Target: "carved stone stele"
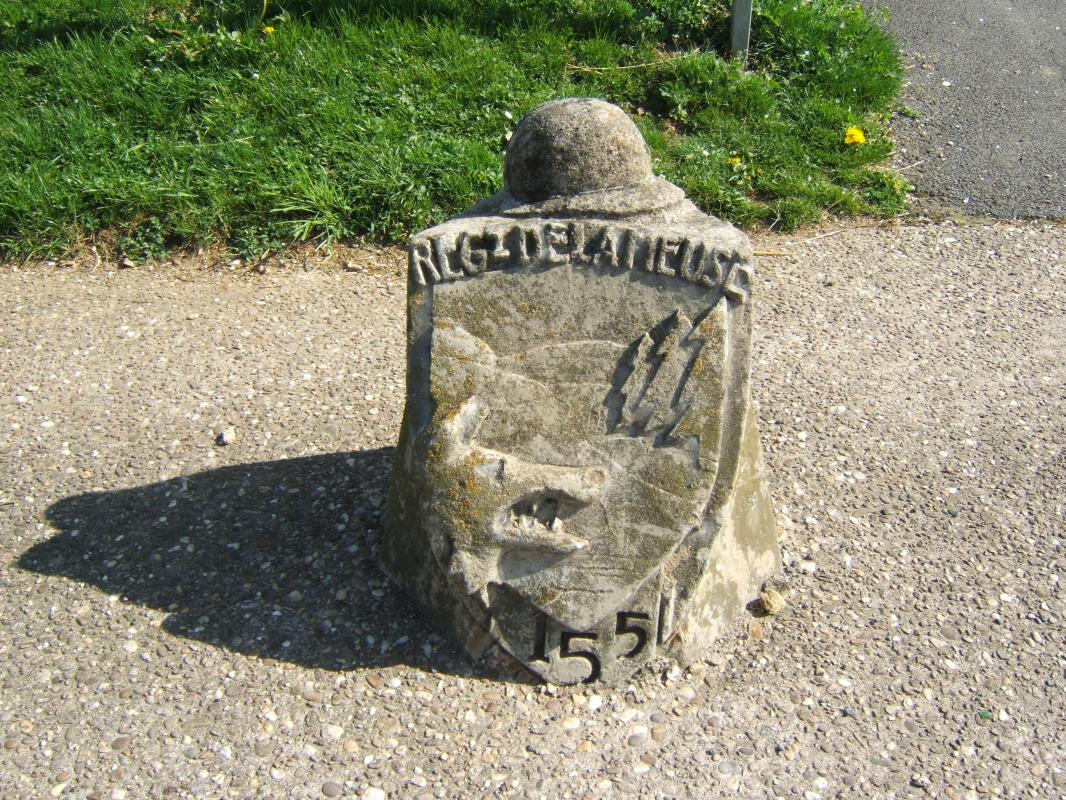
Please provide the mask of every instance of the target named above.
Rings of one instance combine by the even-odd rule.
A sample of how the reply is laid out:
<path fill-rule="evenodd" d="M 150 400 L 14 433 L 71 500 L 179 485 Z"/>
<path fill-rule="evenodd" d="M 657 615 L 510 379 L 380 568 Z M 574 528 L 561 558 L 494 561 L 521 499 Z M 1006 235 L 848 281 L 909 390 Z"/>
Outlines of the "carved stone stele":
<path fill-rule="evenodd" d="M 644 139 L 623 111 L 602 101 L 573 99 L 544 104 L 521 121 L 507 149 L 504 191 L 458 217 L 413 237 L 409 259 L 407 400 L 387 511 L 383 560 L 386 569 L 474 659 L 511 657 L 547 681 L 562 684 L 589 681 L 620 682 L 657 653 L 689 661 L 739 615 L 781 564 L 749 390 L 753 268 L 750 241 L 735 228 L 698 210 L 677 187 L 654 175 Z"/>

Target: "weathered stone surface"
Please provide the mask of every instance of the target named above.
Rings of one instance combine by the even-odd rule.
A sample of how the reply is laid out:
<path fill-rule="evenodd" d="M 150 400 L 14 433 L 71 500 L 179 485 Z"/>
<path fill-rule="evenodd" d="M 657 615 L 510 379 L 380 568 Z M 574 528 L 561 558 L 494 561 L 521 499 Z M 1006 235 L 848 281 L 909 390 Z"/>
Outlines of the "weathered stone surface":
<path fill-rule="evenodd" d="M 572 98 L 549 102 L 535 109 L 524 118 L 514 132 L 506 157 L 507 189 L 518 199 L 533 202 L 551 198 L 635 185 L 653 178 L 650 155 L 643 139 L 623 110 L 614 105 L 600 101 Z"/>
<path fill-rule="evenodd" d="M 757 595 L 759 585 L 779 569 L 779 554 L 749 394 L 752 256 L 748 239 L 731 226 L 701 212 L 673 185 L 653 175 L 644 140 L 623 111 L 600 101 L 566 99 L 537 108 L 518 126 L 507 153 L 505 190 L 462 216 L 415 236 L 410 247 L 407 402 L 386 521 L 385 566 L 475 658 L 506 653 L 548 681 L 622 680 L 659 651 L 686 661 L 694 656 Z"/>

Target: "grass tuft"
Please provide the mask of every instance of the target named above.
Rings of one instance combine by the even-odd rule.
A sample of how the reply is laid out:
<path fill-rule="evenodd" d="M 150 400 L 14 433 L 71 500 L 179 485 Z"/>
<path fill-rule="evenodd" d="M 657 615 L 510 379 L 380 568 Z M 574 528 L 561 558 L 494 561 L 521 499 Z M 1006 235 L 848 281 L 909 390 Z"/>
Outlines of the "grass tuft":
<path fill-rule="evenodd" d="M 225 241 L 246 255 L 257 255 L 295 240 L 364 237 L 395 240 L 457 212 L 498 189 L 507 135 L 521 115 L 547 99 L 573 95 L 598 96 L 617 102 L 635 114 L 663 174 L 686 189 L 702 208 L 741 224 L 789 229 L 834 214 L 897 214 L 904 208 L 906 183 L 877 167 L 892 151 L 883 123 L 900 90 L 901 68 L 897 47 L 853 0 L 757 1 L 749 72 L 722 58 L 730 5 L 722 0 L 269 0 L 0 0 L 0 250 L 11 256 L 57 250 L 106 229 L 118 231 L 120 246 L 133 258 L 152 258 L 174 245 Z M 866 144 L 844 145 L 847 127 L 863 127 Z"/>

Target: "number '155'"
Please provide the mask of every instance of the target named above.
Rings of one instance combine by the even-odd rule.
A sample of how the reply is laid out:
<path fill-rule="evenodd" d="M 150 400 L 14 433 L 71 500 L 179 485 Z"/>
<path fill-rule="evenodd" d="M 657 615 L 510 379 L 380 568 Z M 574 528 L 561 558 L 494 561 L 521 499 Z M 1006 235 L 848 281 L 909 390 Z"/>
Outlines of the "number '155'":
<path fill-rule="evenodd" d="M 599 655 L 593 650 L 574 647 L 575 642 L 597 642 L 600 636 L 594 632 L 562 631 L 560 635 L 560 659 L 579 658 L 587 661 L 590 667 L 590 674 L 583 682 L 588 683 L 596 681 L 601 676 L 602 667 Z M 648 642 L 650 615 L 646 613 L 626 611 L 616 613 L 615 637 L 626 635 L 634 636 L 633 646 L 620 657 L 626 658 L 635 658 L 646 648 Z M 538 617 L 532 661 L 548 661 L 547 650 L 547 616 L 542 614 Z"/>

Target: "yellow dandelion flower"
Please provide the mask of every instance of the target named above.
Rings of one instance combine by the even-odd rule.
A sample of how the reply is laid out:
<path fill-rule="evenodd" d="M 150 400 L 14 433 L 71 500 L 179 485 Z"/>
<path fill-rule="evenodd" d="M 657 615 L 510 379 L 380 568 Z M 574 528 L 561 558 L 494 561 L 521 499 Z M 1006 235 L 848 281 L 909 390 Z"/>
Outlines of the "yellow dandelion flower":
<path fill-rule="evenodd" d="M 864 132 L 860 127 L 852 126 L 846 130 L 844 141 L 846 145 L 860 145 L 866 143 L 866 137 Z"/>
<path fill-rule="evenodd" d="M 734 156 L 729 159 L 729 163 L 734 166 L 738 166 L 742 164 L 742 159 L 738 156 Z"/>
<path fill-rule="evenodd" d="M 272 26 L 265 26 L 262 30 L 265 35 L 270 36 L 275 32 L 275 28 Z"/>

